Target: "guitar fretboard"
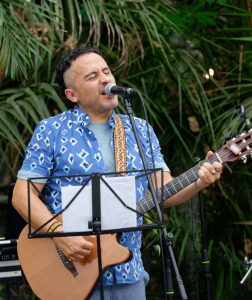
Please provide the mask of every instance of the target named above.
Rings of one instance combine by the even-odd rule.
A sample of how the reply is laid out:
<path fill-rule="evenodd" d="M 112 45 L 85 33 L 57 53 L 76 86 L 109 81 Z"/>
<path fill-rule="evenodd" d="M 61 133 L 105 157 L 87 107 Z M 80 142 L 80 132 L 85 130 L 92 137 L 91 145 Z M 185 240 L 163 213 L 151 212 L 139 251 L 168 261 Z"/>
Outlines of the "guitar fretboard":
<path fill-rule="evenodd" d="M 200 162 L 192 168 L 185 172 L 180 175 L 168 183 L 163 186 L 163 187 L 158 189 L 157 194 L 157 199 L 159 203 L 169 198 L 189 185 L 195 181 L 199 178 L 198 173 L 199 170 L 201 165 L 205 162 L 213 163 L 215 161 L 220 161 L 218 154 L 215 154 L 208 159 Z M 154 201 L 152 195 L 147 195 L 139 201 L 137 203 L 137 211 L 143 214 L 148 211 L 152 209 L 155 206 Z"/>

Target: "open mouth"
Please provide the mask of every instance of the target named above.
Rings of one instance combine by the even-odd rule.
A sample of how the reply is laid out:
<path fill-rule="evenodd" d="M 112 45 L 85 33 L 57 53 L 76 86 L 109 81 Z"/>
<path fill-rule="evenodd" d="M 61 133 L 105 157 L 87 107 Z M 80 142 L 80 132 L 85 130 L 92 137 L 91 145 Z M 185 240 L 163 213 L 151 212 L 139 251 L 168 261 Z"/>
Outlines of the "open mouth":
<path fill-rule="evenodd" d="M 104 88 L 101 93 L 101 95 L 109 97 L 113 97 L 115 95 L 109 95 L 105 92 Z"/>

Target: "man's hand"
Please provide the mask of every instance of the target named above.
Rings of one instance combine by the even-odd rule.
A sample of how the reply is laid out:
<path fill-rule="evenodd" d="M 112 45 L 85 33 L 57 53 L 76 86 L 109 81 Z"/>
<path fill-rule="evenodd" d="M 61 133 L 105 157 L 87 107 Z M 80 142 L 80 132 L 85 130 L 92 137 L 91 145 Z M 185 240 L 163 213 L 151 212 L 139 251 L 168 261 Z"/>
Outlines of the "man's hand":
<path fill-rule="evenodd" d="M 223 165 L 219 162 L 214 162 L 211 164 L 207 162 L 204 162 L 200 168 L 199 172 L 198 173 L 199 177 L 195 184 L 199 189 L 202 189 L 208 186 L 213 183 L 219 179 L 220 179 L 221 174 L 223 169 Z M 207 159 L 214 155 L 215 154 L 211 151 L 209 151 L 206 157 Z"/>
<path fill-rule="evenodd" d="M 68 258 L 73 261 L 78 261 L 83 260 L 85 256 L 90 255 L 91 251 L 94 247 L 94 245 L 91 241 L 87 241 L 92 239 L 91 237 L 87 237 L 85 238 L 81 236 L 72 236 L 70 237 L 54 237 L 53 239 L 54 241 L 64 254 Z"/>

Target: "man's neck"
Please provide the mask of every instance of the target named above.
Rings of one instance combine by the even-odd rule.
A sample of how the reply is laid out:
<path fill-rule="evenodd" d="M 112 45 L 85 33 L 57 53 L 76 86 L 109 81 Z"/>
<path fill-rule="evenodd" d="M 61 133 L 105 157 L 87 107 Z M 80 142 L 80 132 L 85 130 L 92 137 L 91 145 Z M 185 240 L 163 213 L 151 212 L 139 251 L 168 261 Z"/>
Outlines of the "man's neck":
<path fill-rule="evenodd" d="M 82 107 L 78 105 L 80 109 L 81 109 L 86 113 L 88 114 L 90 118 L 90 122 L 95 123 L 107 123 L 113 112 L 113 109 L 107 110 L 108 111 L 99 112 L 95 112 L 85 107 L 85 108 Z"/>
<path fill-rule="evenodd" d="M 107 123 L 111 115 L 111 112 L 110 114 L 98 115 L 97 114 L 95 115 L 89 114 L 90 118 L 90 121 L 93 123 L 101 123 L 99 124 L 103 123 L 101 124 Z"/>

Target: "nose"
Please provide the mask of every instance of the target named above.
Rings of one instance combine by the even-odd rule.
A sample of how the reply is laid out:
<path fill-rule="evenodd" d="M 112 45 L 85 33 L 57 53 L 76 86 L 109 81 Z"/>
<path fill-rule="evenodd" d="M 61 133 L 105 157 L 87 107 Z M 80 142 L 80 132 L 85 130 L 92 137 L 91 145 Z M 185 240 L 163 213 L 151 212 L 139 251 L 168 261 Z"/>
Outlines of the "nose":
<path fill-rule="evenodd" d="M 111 82 L 113 79 L 114 78 L 112 74 L 111 73 L 107 74 L 102 72 L 100 76 L 100 80 L 102 84 L 106 84 Z"/>

